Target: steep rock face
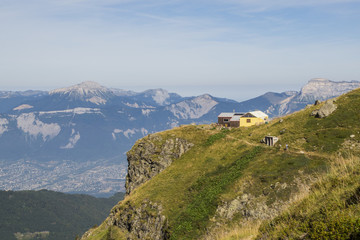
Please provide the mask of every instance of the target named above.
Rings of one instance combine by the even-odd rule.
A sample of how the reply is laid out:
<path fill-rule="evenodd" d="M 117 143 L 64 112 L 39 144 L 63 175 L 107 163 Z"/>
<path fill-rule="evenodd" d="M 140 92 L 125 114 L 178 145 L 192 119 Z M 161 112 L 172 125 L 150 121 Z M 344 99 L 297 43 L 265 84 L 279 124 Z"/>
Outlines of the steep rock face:
<path fill-rule="evenodd" d="M 119 227 L 123 231 L 127 233 L 127 239 L 131 240 L 140 239 L 169 239 L 169 235 L 167 231 L 167 220 L 162 213 L 162 206 L 152 202 L 148 201 L 147 202 L 143 202 L 141 206 L 137 207 L 133 206 L 128 202 L 120 208 L 113 208 L 108 219 L 107 220 L 107 224 L 109 227 L 114 226 Z"/>
<path fill-rule="evenodd" d="M 356 81 L 344 82 L 346 81 L 340 82 L 336 82 L 326 79 L 320 78 L 316 78 L 310 80 L 301 90 L 299 97 L 298 96 L 299 101 L 306 102 L 313 102 L 316 100 L 324 100 L 338 96 L 357 88 L 360 87 L 360 82 Z"/>
<path fill-rule="evenodd" d="M 304 108 L 306 105 L 314 103 L 315 100 L 320 100 L 322 101 L 336 97 L 343 94 L 360 87 L 360 81 L 349 81 L 335 82 L 327 79 L 319 78 L 314 78 L 309 81 L 306 85 L 302 87 L 301 91 L 299 93 L 295 93 L 280 102 L 273 104 L 266 112 L 271 115 L 278 116 L 285 115 Z"/>
<path fill-rule="evenodd" d="M 170 165 L 175 159 L 179 158 L 194 145 L 185 139 L 175 137 L 166 137 L 159 134 L 151 134 L 139 140 L 127 154 L 128 164 L 128 173 L 126 181 L 126 194 L 128 195 L 135 189 L 158 174 Z M 163 213 L 163 205 L 146 199 L 140 203 L 136 203 L 129 201 L 124 202 L 115 206 L 111 211 L 109 216 L 104 223 L 106 229 L 119 230 L 127 240 L 151 239 L 166 240 L 170 238 L 168 230 L 168 223 L 167 219 Z M 96 239 L 96 233 L 91 229 L 83 235 L 81 239 Z"/>
<path fill-rule="evenodd" d="M 160 135 L 152 134 L 142 139 L 127 153 L 128 167 L 128 172 L 126 180 L 126 193 L 129 194 L 136 188 L 158 174 L 170 165 L 173 161 L 175 159 L 179 158 L 193 146 L 193 144 L 184 139 L 177 138 L 163 139 Z"/>

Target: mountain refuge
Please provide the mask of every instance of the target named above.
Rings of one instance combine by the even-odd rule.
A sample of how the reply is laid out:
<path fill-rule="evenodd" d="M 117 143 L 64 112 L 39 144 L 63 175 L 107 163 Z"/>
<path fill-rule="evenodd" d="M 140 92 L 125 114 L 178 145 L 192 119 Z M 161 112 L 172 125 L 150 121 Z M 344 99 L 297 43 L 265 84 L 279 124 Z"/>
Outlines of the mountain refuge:
<path fill-rule="evenodd" d="M 252 111 L 244 114 L 242 113 L 237 113 L 233 112 L 233 113 L 224 112 L 218 115 L 218 124 L 219 124 L 226 127 L 247 127 L 255 125 L 263 124 L 263 123 L 267 122 L 268 118 L 269 118 L 268 115 L 261 111 Z"/>

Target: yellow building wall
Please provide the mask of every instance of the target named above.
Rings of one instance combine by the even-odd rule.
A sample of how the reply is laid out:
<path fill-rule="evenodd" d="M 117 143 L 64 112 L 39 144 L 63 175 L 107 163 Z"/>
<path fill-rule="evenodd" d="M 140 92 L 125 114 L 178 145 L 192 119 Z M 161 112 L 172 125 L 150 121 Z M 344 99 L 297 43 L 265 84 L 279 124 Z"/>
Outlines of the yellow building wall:
<path fill-rule="evenodd" d="M 263 119 L 254 117 L 241 117 L 240 120 L 240 127 L 247 127 L 260 124 L 265 123 L 265 121 Z M 246 119 L 250 119 L 250 123 L 246 121 L 248 120 Z"/>

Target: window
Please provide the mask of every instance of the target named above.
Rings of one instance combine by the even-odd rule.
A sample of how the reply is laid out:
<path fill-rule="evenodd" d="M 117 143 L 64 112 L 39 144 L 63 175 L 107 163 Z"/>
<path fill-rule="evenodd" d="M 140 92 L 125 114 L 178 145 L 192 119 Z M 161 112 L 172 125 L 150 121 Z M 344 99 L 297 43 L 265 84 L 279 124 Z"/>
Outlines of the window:
<path fill-rule="evenodd" d="M 222 121 L 226 122 L 229 122 L 229 119 L 225 119 Z"/>
<path fill-rule="evenodd" d="M 251 119 L 247 119 L 247 123 L 251 123 Z"/>

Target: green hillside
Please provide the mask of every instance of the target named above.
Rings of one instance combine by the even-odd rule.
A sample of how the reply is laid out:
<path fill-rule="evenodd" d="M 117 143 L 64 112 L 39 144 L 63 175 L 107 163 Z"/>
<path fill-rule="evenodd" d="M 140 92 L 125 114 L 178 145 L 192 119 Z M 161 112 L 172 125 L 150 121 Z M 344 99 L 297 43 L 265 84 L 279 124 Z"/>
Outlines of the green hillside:
<path fill-rule="evenodd" d="M 185 126 L 156 134 L 161 141 L 153 141 L 153 145 L 165 146 L 163 142 L 169 139 L 180 138 L 195 145 L 159 174 L 137 188 L 113 209 L 111 214 L 102 225 L 87 232 L 82 239 L 154 239 L 154 235 L 161 239 L 247 239 L 251 238 L 266 239 L 270 238 L 321 239 L 356 239 L 360 234 L 359 191 L 359 169 L 355 163 L 360 150 L 360 90 L 355 90 L 336 99 L 337 110 L 325 118 L 316 118 L 310 114 L 324 105 L 312 106 L 288 116 L 273 120 L 268 124 L 246 128 L 222 129 L 213 125 Z M 267 135 L 279 136 L 279 141 L 273 148 L 259 142 Z M 129 154 L 134 154 L 144 146 L 144 142 L 152 141 L 150 137 L 146 137 L 136 143 Z M 152 156 L 155 164 L 163 153 L 159 151 Z M 285 151 L 285 144 L 290 147 Z"/>
<path fill-rule="evenodd" d="M 21 239 L 25 240 L 29 239 L 70 240 L 74 240 L 77 235 L 81 235 L 88 229 L 96 224 L 100 224 L 103 219 L 107 216 L 111 207 L 119 201 L 123 199 L 124 193 L 119 193 L 110 198 L 96 198 L 88 195 L 68 194 L 44 190 L 40 191 L 0 191 L 0 239 L 4 239 L 8 240 L 15 239 Z"/>
<path fill-rule="evenodd" d="M 337 158 L 333 160 L 329 172 L 323 176 L 317 178 L 309 192 L 303 194 L 302 198 L 293 203 L 289 208 L 277 217 L 269 221 L 262 222 L 258 239 L 360 239 L 360 158 L 358 157 L 351 158 Z"/>

